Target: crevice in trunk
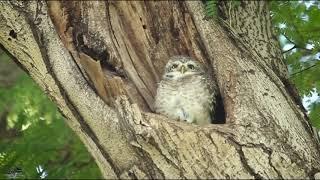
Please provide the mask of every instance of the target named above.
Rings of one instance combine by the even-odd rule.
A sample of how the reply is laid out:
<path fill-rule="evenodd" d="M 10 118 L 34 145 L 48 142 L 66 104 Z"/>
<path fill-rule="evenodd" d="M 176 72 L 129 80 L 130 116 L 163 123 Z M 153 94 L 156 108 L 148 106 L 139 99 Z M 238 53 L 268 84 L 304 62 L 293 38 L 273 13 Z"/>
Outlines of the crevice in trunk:
<path fill-rule="evenodd" d="M 216 106 L 214 110 L 215 114 L 214 115 L 214 121 L 211 123 L 216 124 L 225 124 L 226 122 L 226 116 L 223 102 L 222 97 L 220 94 L 216 96 Z"/>

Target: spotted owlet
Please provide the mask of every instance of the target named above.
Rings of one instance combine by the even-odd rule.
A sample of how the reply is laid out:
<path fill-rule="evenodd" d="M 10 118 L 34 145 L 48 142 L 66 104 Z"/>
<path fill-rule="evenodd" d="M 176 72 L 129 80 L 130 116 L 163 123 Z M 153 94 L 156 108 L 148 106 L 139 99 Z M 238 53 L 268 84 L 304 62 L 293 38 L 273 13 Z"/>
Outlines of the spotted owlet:
<path fill-rule="evenodd" d="M 214 87 L 213 89 L 214 84 L 207 73 L 205 68 L 200 62 L 196 61 L 189 57 L 183 56 L 173 56 L 168 62 L 165 67 L 165 71 L 162 77 L 162 79 L 158 86 L 154 107 L 156 112 L 165 115 L 170 118 L 178 120 L 182 120 L 201 125 L 211 123 L 213 111 L 215 96 Z"/>

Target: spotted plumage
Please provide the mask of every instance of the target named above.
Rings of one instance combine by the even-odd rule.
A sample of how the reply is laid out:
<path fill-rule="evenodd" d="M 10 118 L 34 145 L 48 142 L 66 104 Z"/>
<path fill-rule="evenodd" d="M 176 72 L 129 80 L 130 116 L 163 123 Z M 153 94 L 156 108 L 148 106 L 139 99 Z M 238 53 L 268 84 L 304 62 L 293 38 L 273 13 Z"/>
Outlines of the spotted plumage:
<path fill-rule="evenodd" d="M 204 124 L 208 124 L 212 122 L 212 117 L 215 98 L 214 85 L 213 81 L 209 77 L 207 71 L 201 63 L 192 59 L 192 58 L 185 56 L 175 56 L 170 59 L 166 65 L 164 75 L 163 73 L 162 79 L 158 86 L 154 107 L 156 112 L 165 115 L 171 119 L 182 120 L 192 123 L 203 125 Z"/>

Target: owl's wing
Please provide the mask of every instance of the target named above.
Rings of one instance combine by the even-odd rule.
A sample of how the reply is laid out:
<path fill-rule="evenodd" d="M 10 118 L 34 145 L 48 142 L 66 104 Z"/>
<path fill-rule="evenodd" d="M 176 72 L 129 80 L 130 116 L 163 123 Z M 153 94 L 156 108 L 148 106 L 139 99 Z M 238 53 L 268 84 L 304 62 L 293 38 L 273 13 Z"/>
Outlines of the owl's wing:
<path fill-rule="evenodd" d="M 215 121 L 215 107 L 216 103 L 215 102 L 217 89 L 216 84 L 213 79 L 212 77 L 207 74 L 203 75 L 205 76 L 205 84 L 206 84 L 210 94 L 211 94 L 210 96 L 209 103 L 210 115 L 211 123 L 214 123 Z"/>

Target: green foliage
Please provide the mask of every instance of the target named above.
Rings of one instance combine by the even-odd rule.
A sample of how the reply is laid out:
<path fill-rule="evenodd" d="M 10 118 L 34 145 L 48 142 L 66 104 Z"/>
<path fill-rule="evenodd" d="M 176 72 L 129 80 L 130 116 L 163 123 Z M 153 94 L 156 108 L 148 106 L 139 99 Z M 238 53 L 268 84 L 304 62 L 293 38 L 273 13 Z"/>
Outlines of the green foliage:
<path fill-rule="evenodd" d="M 320 5 L 319 1 L 307 1 L 303 2 L 297 1 L 273 1 L 271 5 L 273 25 L 280 38 L 280 43 L 284 51 L 284 55 L 286 63 L 288 66 L 291 78 L 298 89 L 301 97 L 306 97 L 311 96 L 311 92 L 315 90 L 318 95 L 320 94 L 320 52 Z M 313 125 L 320 128 L 320 119 L 319 96 L 317 100 L 314 101 L 307 107 L 310 112 L 310 118 Z"/>
<path fill-rule="evenodd" d="M 62 117 L 55 106 L 26 74 L 23 74 L 12 88 L 0 88 L 0 115 L 4 110 L 8 111 L 7 120 L 7 125 L 6 130 L 10 130 L 14 129 L 18 132 L 17 136 L 10 138 L 4 138 L 0 137 L 0 179 L 7 178 L 5 174 L 16 167 L 21 168 L 22 172 L 20 178 L 39 178 L 41 173 L 37 173 L 36 168 L 40 165 L 48 175 L 46 178 L 72 178 L 76 179 L 81 178 L 101 178 L 100 171 L 87 151 L 76 135 L 66 126 Z M 9 59 L 2 53 L 0 61 L 6 61 Z"/>
<path fill-rule="evenodd" d="M 216 1 L 212 0 L 209 0 L 205 2 L 205 7 L 206 17 L 211 18 L 216 17 L 217 9 L 216 5 Z"/>
<path fill-rule="evenodd" d="M 316 127 L 320 127 L 320 102 L 314 102 L 316 103 L 312 103 L 310 106 L 310 112 L 309 117 L 310 115 L 311 123 Z"/>
<path fill-rule="evenodd" d="M 205 3 L 205 9 L 206 17 L 210 18 L 214 18 L 217 17 L 217 0 L 206 0 Z M 228 1 L 228 2 L 231 7 L 236 7 L 240 5 L 241 3 L 241 1 L 235 0 L 233 1 Z"/>

